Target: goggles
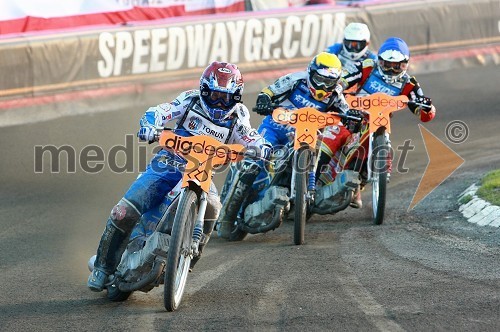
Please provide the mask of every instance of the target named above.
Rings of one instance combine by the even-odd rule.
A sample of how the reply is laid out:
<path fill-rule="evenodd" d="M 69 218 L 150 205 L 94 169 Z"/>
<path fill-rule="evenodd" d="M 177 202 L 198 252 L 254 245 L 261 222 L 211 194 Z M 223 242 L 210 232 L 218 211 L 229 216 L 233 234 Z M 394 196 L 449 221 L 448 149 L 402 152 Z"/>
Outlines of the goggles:
<path fill-rule="evenodd" d="M 343 44 L 347 51 L 354 53 L 358 53 L 365 49 L 367 45 L 367 41 L 362 41 L 348 40 L 344 39 Z"/>
<path fill-rule="evenodd" d="M 391 72 L 395 74 L 399 74 L 407 70 L 408 66 L 408 62 L 407 61 L 401 62 L 392 62 L 384 60 L 379 58 L 378 62 L 380 67 L 384 73 L 389 73 Z"/>
<path fill-rule="evenodd" d="M 218 106 L 223 109 L 228 109 L 234 106 L 235 102 L 234 98 L 234 94 L 218 91 L 216 91 L 206 90 L 202 92 L 202 96 L 204 97 L 205 102 L 209 104 L 212 108 Z"/>
<path fill-rule="evenodd" d="M 338 81 L 338 78 L 336 78 L 326 77 L 321 75 L 317 72 L 315 71 L 312 75 L 311 79 L 314 84 L 315 85 L 319 87 L 323 86 L 325 89 L 330 90 L 335 86 Z"/>

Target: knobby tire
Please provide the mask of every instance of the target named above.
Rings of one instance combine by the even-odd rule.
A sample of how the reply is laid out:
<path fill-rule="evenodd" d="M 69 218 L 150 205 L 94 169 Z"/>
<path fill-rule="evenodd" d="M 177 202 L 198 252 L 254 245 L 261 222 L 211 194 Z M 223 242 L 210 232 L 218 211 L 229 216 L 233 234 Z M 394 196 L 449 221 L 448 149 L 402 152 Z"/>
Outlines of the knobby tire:
<path fill-rule="evenodd" d="M 380 131 L 374 136 L 373 151 L 373 173 L 372 194 L 373 224 L 380 225 L 383 223 L 386 203 L 387 183 L 388 161 L 388 154 L 389 148 L 384 135 L 384 131 Z"/>
<path fill-rule="evenodd" d="M 186 254 L 190 249 L 192 242 L 194 228 L 198 210 L 198 198 L 196 193 L 192 190 L 186 189 L 178 206 L 174 220 L 167 258 L 164 283 L 164 304 L 167 311 L 175 311 L 179 306 L 183 295 L 192 256 Z"/>
<path fill-rule="evenodd" d="M 306 197 L 307 193 L 307 182 L 310 150 L 306 149 L 301 149 L 297 151 L 295 170 L 296 170 L 295 181 L 295 194 L 294 227 L 294 245 L 301 245 L 304 243 L 305 235 L 305 228 L 307 217 L 307 201 Z"/>

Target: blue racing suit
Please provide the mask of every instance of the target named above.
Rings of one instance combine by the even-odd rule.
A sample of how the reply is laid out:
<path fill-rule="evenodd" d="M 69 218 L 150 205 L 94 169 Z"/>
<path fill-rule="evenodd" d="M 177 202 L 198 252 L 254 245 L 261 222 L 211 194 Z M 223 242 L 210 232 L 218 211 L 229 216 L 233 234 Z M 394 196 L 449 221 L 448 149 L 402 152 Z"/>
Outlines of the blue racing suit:
<path fill-rule="evenodd" d="M 341 113 L 346 113 L 349 108 L 342 93 L 339 95 L 335 94 L 321 101 L 315 100 L 311 95 L 307 83 L 308 71 L 302 71 L 288 74 L 279 78 L 272 84 L 262 90 L 261 92 L 270 96 L 272 102 L 285 108 L 296 109 L 306 107 L 312 107 L 324 112 L 335 111 Z M 273 120 L 272 115 L 267 115 L 259 126 L 258 131 L 272 146 L 274 151 L 287 144 L 289 140 L 288 134 L 294 130 L 291 126 L 277 123 Z M 252 178 L 246 179 L 242 179 L 242 182 L 246 180 L 248 184 L 254 183 L 253 189 L 259 191 L 259 197 L 263 196 L 263 190 L 262 179 L 270 179 L 266 169 L 261 165 L 259 173 L 256 180 L 252 182 Z"/>

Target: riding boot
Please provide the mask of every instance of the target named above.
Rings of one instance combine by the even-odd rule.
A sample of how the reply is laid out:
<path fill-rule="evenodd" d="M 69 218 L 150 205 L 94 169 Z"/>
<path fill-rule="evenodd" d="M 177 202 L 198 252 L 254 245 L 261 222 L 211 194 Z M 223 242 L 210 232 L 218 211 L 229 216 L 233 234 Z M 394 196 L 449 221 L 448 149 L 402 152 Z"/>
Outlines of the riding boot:
<path fill-rule="evenodd" d="M 130 235 L 141 214 L 134 205 L 127 200 L 123 198 L 112 210 L 99 244 L 93 270 L 88 279 L 87 286 L 93 291 L 99 292 L 103 290 L 108 279 L 108 276 L 113 273 L 120 262 L 122 254 L 125 250 Z"/>
<path fill-rule="evenodd" d="M 329 169 L 328 165 L 331 159 L 331 157 L 327 154 L 325 152 L 321 152 L 319 157 L 318 160 L 315 177 L 316 178 L 316 182 L 321 184 L 323 185 L 327 183 L 328 181 L 333 182 L 333 178 L 332 180 L 330 175 L 328 171 Z M 326 180 L 329 176 L 330 178 L 330 179 Z"/>
<path fill-rule="evenodd" d="M 115 226 L 111 219 L 108 219 L 106 226 L 100 241 L 94 266 L 92 273 L 88 279 L 88 287 L 93 291 L 99 292 L 103 290 L 104 286 L 107 281 L 109 275 L 113 273 L 120 261 L 122 255 L 126 247 L 129 234 L 127 234 Z"/>
<path fill-rule="evenodd" d="M 218 236 L 223 238 L 228 239 L 232 230 L 232 226 L 236 219 L 239 211 L 245 199 L 248 195 L 251 189 L 251 186 L 246 184 L 239 181 L 236 186 L 236 187 L 232 196 L 227 198 L 228 200 L 223 209 L 218 220 L 219 224 L 218 232 Z"/>
<path fill-rule="evenodd" d="M 392 163 L 393 159 L 392 150 L 389 150 L 387 158 L 387 183 L 391 182 L 390 181 L 392 170 Z"/>
<path fill-rule="evenodd" d="M 351 207 L 359 209 L 362 208 L 361 191 L 361 189 L 359 185 L 354 192 L 353 195 L 350 205 Z"/>

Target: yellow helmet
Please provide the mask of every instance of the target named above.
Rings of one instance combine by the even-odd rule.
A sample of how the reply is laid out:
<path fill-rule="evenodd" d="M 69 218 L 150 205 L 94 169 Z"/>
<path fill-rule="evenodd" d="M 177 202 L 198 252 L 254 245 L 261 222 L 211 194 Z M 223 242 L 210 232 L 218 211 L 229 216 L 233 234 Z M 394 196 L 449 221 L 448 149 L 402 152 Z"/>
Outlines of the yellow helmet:
<path fill-rule="evenodd" d="M 342 71 L 342 66 L 338 57 L 334 54 L 325 52 L 321 52 L 313 58 L 308 67 L 308 73 L 307 82 L 310 92 L 314 99 L 321 101 L 331 96 L 335 86 L 341 77 Z"/>

